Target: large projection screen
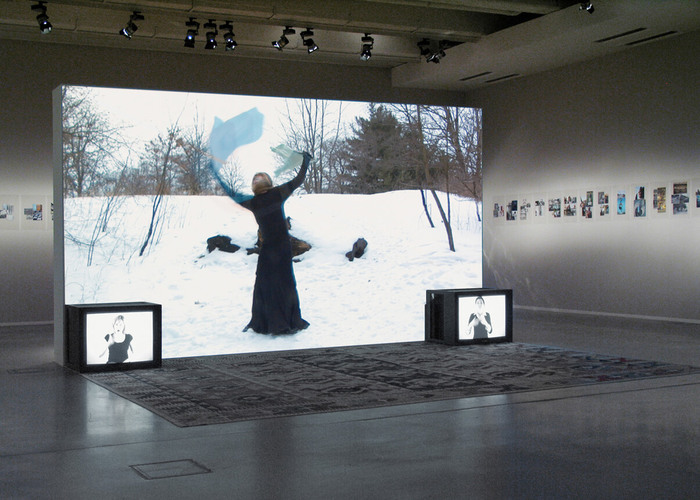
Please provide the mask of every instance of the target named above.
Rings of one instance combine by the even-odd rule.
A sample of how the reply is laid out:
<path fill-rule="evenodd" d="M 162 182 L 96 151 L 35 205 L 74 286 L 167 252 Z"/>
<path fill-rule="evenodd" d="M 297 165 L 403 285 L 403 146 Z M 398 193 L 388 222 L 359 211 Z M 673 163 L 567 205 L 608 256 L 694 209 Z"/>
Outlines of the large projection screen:
<path fill-rule="evenodd" d="M 162 304 L 163 358 L 424 340 L 424 298 L 426 289 L 481 287 L 481 219 L 480 110 L 450 107 L 66 86 L 61 89 L 63 208 L 64 291 L 66 304 L 145 302 Z M 216 119 L 224 122 L 254 108 L 264 116 L 261 138 L 234 150 L 225 161 L 222 177 L 238 191 L 250 193 L 250 182 L 255 172 L 268 172 L 276 185 L 290 179 L 297 169 L 272 150 L 281 146 L 315 155 L 305 182 L 284 205 L 292 236 L 309 244 L 311 249 L 295 258 L 294 267 L 302 314 L 311 327 L 293 335 L 275 336 L 242 331 L 250 318 L 257 254 L 248 252 L 257 242 L 257 225 L 252 215 L 227 196 L 210 173 L 207 141 Z M 207 249 L 207 239 L 222 235 L 241 249 L 235 252 Z M 346 255 L 360 237 L 368 243 L 363 255 L 351 261 Z"/>

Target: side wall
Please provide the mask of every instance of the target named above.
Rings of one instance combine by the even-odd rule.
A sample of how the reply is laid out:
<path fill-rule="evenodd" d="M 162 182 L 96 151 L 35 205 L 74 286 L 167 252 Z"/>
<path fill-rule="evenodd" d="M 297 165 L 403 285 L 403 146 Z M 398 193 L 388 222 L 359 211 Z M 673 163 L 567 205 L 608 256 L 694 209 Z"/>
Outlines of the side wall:
<path fill-rule="evenodd" d="M 700 35 L 697 31 L 662 42 L 640 46 L 626 52 L 525 78 L 468 94 L 468 103 L 484 108 L 484 286 L 514 288 L 514 301 L 518 306 L 700 321 L 698 297 L 700 290 L 700 209 L 695 209 L 695 190 L 700 188 L 700 93 L 696 92 L 700 74 L 700 61 L 697 57 Z M 631 211 L 635 186 L 646 186 L 647 210 L 652 213 L 652 190 L 658 185 L 671 186 L 678 181 L 690 181 L 691 215 L 651 214 L 643 218 L 609 216 L 605 222 L 595 212 L 592 220 L 529 222 L 493 219 L 493 202 L 540 195 L 548 197 L 603 190 L 610 191 L 611 213 L 616 209 L 615 194 L 619 188 L 627 190 L 627 211 Z M 671 193 L 667 193 L 668 212 L 671 208 Z"/>
<path fill-rule="evenodd" d="M 370 65 L 347 68 L 335 65 L 246 59 L 237 54 L 229 57 L 194 54 L 174 54 L 122 49 L 112 49 L 52 44 L 39 41 L 30 43 L 0 39 L 0 65 L 3 83 L 0 87 L 0 175 L 0 195 L 41 195 L 53 199 L 52 91 L 62 84 L 246 94 L 357 100 L 368 100 L 463 105 L 463 93 L 414 91 L 392 89 L 390 72 Z M 54 318 L 53 291 L 55 259 L 57 273 L 62 273 L 61 254 L 54 255 L 52 230 L 41 231 L 0 230 L 0 324 L 51 323 Z M 57 202 L 57 215 L 61 207 Z"/>

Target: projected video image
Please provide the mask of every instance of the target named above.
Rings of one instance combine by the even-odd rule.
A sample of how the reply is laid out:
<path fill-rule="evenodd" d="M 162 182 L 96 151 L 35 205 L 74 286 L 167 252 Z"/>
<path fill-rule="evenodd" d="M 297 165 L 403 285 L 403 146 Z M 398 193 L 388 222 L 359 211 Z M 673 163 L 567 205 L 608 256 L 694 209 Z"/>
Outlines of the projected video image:
<path fill-rule="evenodd" d="M 478 295 L 476 296 L 460 296 L 458 300 L 459 322 L 458 331 L 459 340 L 484 339 L 506 337 L 506 295 Z"/>
<path fill-rule="evenodd" d="M 66 304 L 144 302 L 162 304 L 163 358 L 422 340 L 424 332 L 424 295 L 426 289 L 481 287 L 481 110 L 452 107 L 66 86 L 59 89 L 62 102 L 63 201 Z M 285 278 L 285 289 L 297 294 L 300 315 L 309 326 L 282 333 L 260 333 L 249 327 L 262 286 L 258 280 L 261 272 L 270 274 L 269 253 L 281 233 L 290 240 L 292 279 Z M 252 209 L 254 175 L 265 194 L 299 177 L 304 151 L 310 154 L 309 168 L 276 210 L 275 234 L 267 234 Z M 105 338 L 114 328 L 115 317 L 94 318 L 102 323 L 91 330 L 90 362 L 106 362 Z M 137 349 L 141 337 L 139 319 L 124 316 L 125 332 L 133 336 L 128 361 L 142 355 Z"/>
<path fill-rule="evenodd" d="M 154 356 L 153 349 L 154 329 L 153 312 L 148 311 L 113 313 L 87 313 L 85 318 L 86 352 L 87 365 L 152 361 Z"/>

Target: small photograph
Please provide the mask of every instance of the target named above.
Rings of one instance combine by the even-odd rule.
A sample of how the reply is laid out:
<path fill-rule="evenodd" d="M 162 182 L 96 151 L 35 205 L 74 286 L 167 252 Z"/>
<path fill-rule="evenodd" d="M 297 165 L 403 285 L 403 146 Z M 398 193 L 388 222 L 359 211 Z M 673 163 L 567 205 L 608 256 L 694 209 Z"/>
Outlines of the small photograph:
<path fill-rule="evenodd" d="M 550 198 L 548 201 L 548 210 L 552 218 L 557 219 L 561 218 L 561 198 Z"/>
<path fill-rule="evenodd" d="M 25 220 L 34 221 L 43 221 L 43 204 L 34 204 L 30 207 L 25 207 L 23 213 L 24 211 Z"/>
<path fill-rule="evenodd" d="M 5 220 L 10 221 L 14 220 L 14 205 L 10 204 L 3 204 L 1 205 L 0 206 L 0 219 L 4 219 Z"/>
<path fill-rule="evenodd" d="M 48 222 L 50 215 L 46 213 L 47 206 L 46 203 L 46 197 L 39 195 L 24 195 L 19 197 L 19 201 L 16 207 L 15 216 L 19 222 L 19 229 L 24 230 L 44 230 L 48 228 Z"/>
<path fill-rule="evenodd" d="M 681 183 L 673 183 L 673 189 L 672 198 L 673 214 L 677 215 L 688 214 L 688 207 L 690 200 L 687 182 Z"/>
<path fill-rule="evenodd" d="M 580 208 L 581 217 L 585 220 L 589 220 L 593 218 L 593 214 L 594 208 L 593 209 L 594 191 L 586 191 L 584 195 L 581 197 Z"/>
<path fill-rule="evenodd" d="M 504 208 L 503 204 L 497 203 L 498 202 L 494 203 L 493 213 L 493 217 L 496 218 L 500 218 L 504 217 Z"/>
<path fill-rule="evenodd" d="M 653 209 L 655 213 L 660 214 L 666 213 L 667 209 L 667 190 L 665 186 L 654 188 L 653 193 Z"/>
<path fill-rule="evenodd" d="M 577 207 L 578 203 L 577 200 L 577 196 L 568 196 L 564 198 L 564 205 L 563 209 L 564 213 L 564 217 L 575 217 L 577 214 Z"/>
<path fill-rule="evenodd" d="M 533 214 L 535 218 L 540 218 L 544 217 L 545 211 L 545 202 L 544 198 L 537 198 L 534 202 L 534 207 Z"/>
<path fill-rule="evenodd" d="M 506 220 L 510 221 L 514 221 L 517 220 L 518 212 L 518 201 L 516 200 L 512 200 L 507 203 L 506 218 Z"/>
<path fill-rule="evenodd" d="M 620 215 L 625 215 L 626 213 L 626 192 L 623 190 L 621 190 L 617 192 L 617 214 Z"/>
<path fill-rule="evenodd" d="M 645 186 L 635 186 L 634 213 L 634 217 L 637 218 L 646 217 L 646 209 Z"/>
<path fill-rule="evenodd" d="M 526 221 L 530 219 L 530 213 L 532 209 L 532 205 L 526 198 L 522 198 L 520 202 L 520 221 Z"/>
<path fill-rule="evenodd" d="M 610 212 L 609 207 L 610 197 L 608 192 L 600 189 L 597 193 L 598 213 L 599 217 L 604 217 L 609 216 Z"/>
<path fill-rule="evenodd" d="M 4 195 L 0 194 L 0 230 L 16 230 L 20 228 L 20 222 L 22 218 L 20 210 L 20 200 L 18 195 Z"/>

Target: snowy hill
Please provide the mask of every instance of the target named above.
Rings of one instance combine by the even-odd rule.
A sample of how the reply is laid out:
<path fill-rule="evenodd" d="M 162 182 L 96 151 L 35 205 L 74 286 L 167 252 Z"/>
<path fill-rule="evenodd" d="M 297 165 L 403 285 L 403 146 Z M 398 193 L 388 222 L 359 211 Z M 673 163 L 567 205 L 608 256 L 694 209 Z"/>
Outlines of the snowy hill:
<path fill-rule="evenodd" d="M 423 340 L 425 289 L 481 287 L 481 228 L 474 201 L 451 197 L 451 210 L 456 252 L 449 251 L 446 234 L 432 198 L 429 205 L 435 228 L 430 227 L 422 206 L 420 191 L 402 191 L 373 195 L 342 195 L 324 194 L 294 196 L 286 203 L 286 214 L 292 218 L 291 234 L 310 243 L 314 247 L 294 264 L 303 316 L 312 326 L 292 336 L 271 336 L 241 331 L 249 320 L 257 255 L 247 255 L 245 249 L 255 244 L 257 227 L 251 214 L 223 196 L 177 196 L 164 198 L 165 214 L 158 229 L 157 243 L 141 257 L 137 255 L 145 236 L 152 208 L 150 197 L 120 198 L 105 231 L 93 232 L 104 198 L 65 199 L 66 304 L 143 301 L 163 304 L 163 358 L 231 353 Z M 206 252 L 207 237 L 223 234 L 243 248 L 236 253 Z M 345 256 L 359 236 L 369 241 L 366 254 L 351 263 Z M 96 240 L 91 265 L 87 266 L 90 240 Z"/>

